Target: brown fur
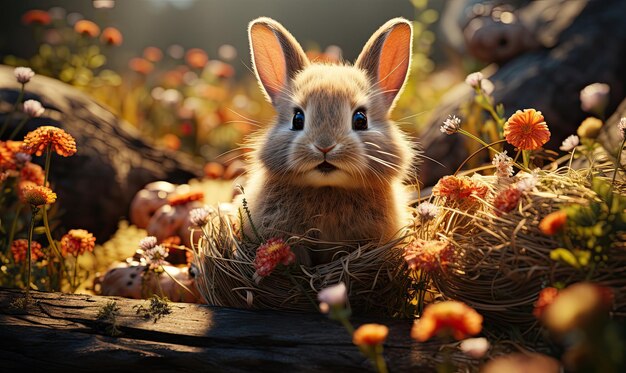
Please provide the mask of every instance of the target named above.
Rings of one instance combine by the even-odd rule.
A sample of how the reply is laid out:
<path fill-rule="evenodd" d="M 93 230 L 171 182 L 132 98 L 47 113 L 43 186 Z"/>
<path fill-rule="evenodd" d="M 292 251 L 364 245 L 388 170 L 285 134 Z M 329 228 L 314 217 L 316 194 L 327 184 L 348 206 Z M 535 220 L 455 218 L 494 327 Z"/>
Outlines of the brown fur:
<path fill-rule="evenodd" d="M 402 184 L 415 155 L 410 142 L 389 118 L 389 112 L 404 82 L 409 63 L 403 56 L 410 56 L 411 27 L 407 21 L 396 19 L 387 23 L 374 34 L 364 49 L 355 66 L 310 64 L 294 38 L 281 26 L 272 20 L 265 18 L 251 22 L 250 35 L 254 67 L 262 87 L 278 112 L 276 123 L 256 134 L 250 143 L 254 149 L 250 158 L 250 179 L 245 191 L 254 222 L 264 237 L 303 235 L 330 242 L 347 241 L 388 240 L 407 224 L 407 197 Z M 262 59 L 255 60 L 255 49 L 274 48 L 277 44 L 285 52 L 284 69 L 266 66 Z M 326 262 L 332 258 L 333 251 L 309 252 L 301 248 L 295 248 L 299 261 L 306 264 Z M 352 114 L 359 108 L 366 108 L 369 128 L 363 131 L 352 130 Z M 299 131 L 290 130 L 295 107 L 302 109 L 305 115 L 304 129 Z M 314 169 L 325 160 L 339 169 L 325 175 Z M 384 59 L 397 61 L 400 54 L 399 66 L 379 65 Z M 278 44 L 267 38 L 268 30 L 274 32 Z M 317 149 L 334 145 L 327 155 Z M 387 43 L 387 36 L 394 34 L 393 39 Z M 274 73 L 285 70 L 285 76 Z"/>

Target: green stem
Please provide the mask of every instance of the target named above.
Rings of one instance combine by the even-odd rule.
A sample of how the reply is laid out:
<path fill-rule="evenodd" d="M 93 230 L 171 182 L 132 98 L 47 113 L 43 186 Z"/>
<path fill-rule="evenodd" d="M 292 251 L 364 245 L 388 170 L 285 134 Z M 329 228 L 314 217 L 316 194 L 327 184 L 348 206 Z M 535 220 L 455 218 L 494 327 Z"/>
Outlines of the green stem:
<path fill-rule="evenodd" d="M 47 186 L 47 182 L 48 180 L 50 167 L 51 159 L 51 153 L 52 151 L 51 144 L 48 144 L 46 150 L 45 170 L 45 176 L 43 186 Z"/>
<path fill-rule="evenodd" d="M 522 150 L 523 164 L 525 169 L 528 169 L 530 161 L 530 152 L 527 150 Z"/>
<path fill-rule="evenodd" d="M 30 294 L 31 274 L 31 262 L 32 258 L 31 247 L 32 240 L 35 222 L 35 217 L 38 211 L 37 207 L 33 206 L 32 209 L 31 219 L 28 238 L 28 268 L 26 288 L 26 296 L 28 300 Z"/>
<path fill-rule="evenodd" d="M 75 260 L 74 264 L 74 268 L 72 280 L 70 284 L 70 293 L 74 293 L 77 287 L 76 283 L 78 264 L 78 253 L 75 253 L 74 256 Z"/>
<path fill-rule="evenodd" d="M 374 348 L 372 360 L 373 359 L 374 361 L 377 369 L 379 373 L 387 373 L 388 371 L 383 355 L 383 348 L 382 344 L 377 344 Z"/>
<path fill-rule="evenodd" d="M 353 326 L 348 319 L 340 315 L 339 320 L 344 327 L 349 333 L 352 336 L 355 330 Z"/>
<path fill-rule="evenodd" d="M 494 149 L 490 147 L 504 142 L 507 140 L 500 140 L 494 142 L 490 144 L 486 144 L 482 147 L 474 152 L 464 160 L 454 173 L 454 175 L 457 175 L 461 170 L 466 163 L 479 153 L 487 148 Z"/>
<path fill-rule="evenodd" d="M 9 137 L 8 140 L 13 140 L 13 138 L 17 135 L 29 118 L 28 116 L 27 116 L 23 118 L 12 132 Z"/>
<path fill-rule="evenodd" d="M 22 207 L 22 205 L 18 204 L 16 208 L 15 216 L 14 217 L 9 234 L 7 248 L 10 248 L 12 243 L 14 239 L 15 233 L 17 226 L 17 224 Z"/>
<path fill-rule="evenodd" d="M 53 250 L 55 255 L 58 257 L 62 267 L 67 277 L 68 281 L 72 280 L 71 279 L 70 273 L 66 266 L 61 253 L 51 235 L 51 231 L 49 225 L 47 214 L 47 205 L 43 206 L 42 216 L 46 235 L 48 242 L 50 246 Z"/>
<path fill-rule="evenodd" d="M 1 130 L 0 131 L 0 136 L 2 136 L 8 127 L 9 122 L 12 117 L 13 113 L 17 111 L 17 107 L 21 102 L 24 96 L 25 84 L 22 84 L 21 87 L 20 92 L 11 112 L 6 117 Z"/>

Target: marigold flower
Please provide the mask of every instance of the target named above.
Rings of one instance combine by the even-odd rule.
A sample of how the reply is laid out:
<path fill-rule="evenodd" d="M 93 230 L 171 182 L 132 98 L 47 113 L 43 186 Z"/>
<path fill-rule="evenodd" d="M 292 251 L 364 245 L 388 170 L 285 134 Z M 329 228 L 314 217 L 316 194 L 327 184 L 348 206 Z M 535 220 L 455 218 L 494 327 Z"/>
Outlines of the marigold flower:
<path fill-rule="evenodd" d="M 514 162 L 512 158 L 507 155 L 506 149 L 504 152 L 498 153 L 493 157 L 492 163 L 496 169 L 496 174 L 498 177 L 507 178 L 513 175 L 513 164 Z"/>
<path fill-rule="evenodd" d="M 493 202 L 496 214 L 499 216 L 503 213 L 507 213 L 516 208 L 519 202 L 522 193 L 516 186 L 512 186 L 502 191 L 496 195 Z"/>
<path fill-rule="evenodd" d="M 588 117 L 581 123 L 577 130 L 577 133 L 580 138 L 594 139 L 597 138 L 604 123 L 600 119 L 593 117 Z"/>
<path fill-rule="evenodd" d="M 449 175 L 451 176 L 445 176 L 439 180 L 437 184 L 433 187 L 432 194 L 436 196 L 441 196 L 446 197 L 450 200 L 462 200 L 469 197 L 484 199 L 488 191 L 488 189 L 486 185 L 471 178 L 466 176 L 456 177 L 458 176 Z"/>
<path fill-rule="evenodd" d="M 66 234 L 62 237 L 61 242 L 61 249 L 63 255 L 71 254 L 75 256 L 81 255 L 86 252 L 93 252 L 95 245 L 96 238 L 92 234 L 87 231 L 83 229 L 72 229 Z"/>
<path fill-rule="evenodd" d="M 144 75 L 148 75 L 154 69 L 154 65 L 149 61 L 145 59 L 136 57 L 137 58 L 133 58 L 129 61 L 129 65 L 130 69 L 140 74 Z"/>
<path fill-rule="evenodd" d="M 328 287 L 323 289 L 319 291 L 317 297 L 320 302 L 320 308 L 324 313 L 328 312 L 330 306 L 341 306 L 345 304 L 347 300 L 347 289 L 344 282 L 340 282 L 339 284 Z"/>
<path fill-rule="evenodd" d="M 177 194 L 172 195 L 168 197 L 168 204 L 171 206 L 184 205 L 191 202 L 196 201 L 202 201 L 204 198 L 204 192 L 192 192 Z"/>
<path fill-rule="evenodd" d="M 28 100 L 24 102 L 23 107 L 23 112 L 29 116 L 32 117 L 40 117 L 45 111 L 45 109 L 38 100 Z"/>
<path fill-rule="evenodd" d="M 468 74 L 466 78 L 465 79 L 466 84 L 467 84 L 473 88 L 479 88 L 480 84 L 484 77 L 482 73 L 480 72 L 473 72 L 475 73 Z"/>
<path fill-rule="evenodd" d="M 31 181 L 38 185 L 43 185 L 45 177 L 44 171 L 41 166 L 29 162 L 24 165 L 20 171 L 20 177 L 22 181 Z"/>
<path fill-rule="evenodd" d="M 31 68 L 27 67 L 16 67 L 14 70 L 14 75 L 19 83 L 24 84 L 28 83 L 34 76 L 35 74 L 33 70 Z"/>
<path fill-rule="evenodd" d="M 17 239 L 12 242 L 11 246 L 11 250 L 15 263 L 21 263 L 27 260 L 28 253 L 28 239 Z M 31 241 L 31 260 L 36 261 L 39 259 L 44 257 L 41 244 L 36 241 Z"/>
<path fill-rule="evenodd" d="M 449 115 L 448 117 L 443 123 L 440 128 L 441 133 L 446 133 L 447 135 L 451 135 L 459 131 L 461 123 L 461 119 L 453 115 Z"/>
<path fill-rule="evenodd" d="M 25 137 L 22 146 L 22 151 L 29 154 L 34 154 L 38 156 L 42 155 L 48 145 L 59 155 L 66 157 L 74 155 L 77 152 L 75 139 L 69 134 L 60 128 L 52 126 L 42 126 L 33 131 L 29 132 Z"/>
<path fill-rule="evenodd" d="M 590 113 L 602 114 L 608 104 L 609 98 L 610 87 L 608 84 L 600 83 L 595 83 L 587 86 L 580 91 L 581 110 Z"/>
<path fill-rule="evenodd" d="M 289 265 L 295 262 L 295 255 L 288 244 L 282 238 L 272 238 L 257 248 L 254 264 L 258 276 L 263 277 L 270 275 L 278 264 Z"/>
<path fill-rule="evenodd" d="M 208 57 L 206 53 L 202 50 L 198 48 L 190 48 L 185 54 L 185 59 L 188 65 L 193 68 L 202 68 L 206 65 L 208 61 Z"/>
<path fill-rule="evenodd" d="M 534 109 L 524 109 L 524 111 L 517 110 L 508 120 L 504 126 L 504 135 L 508 143 L 522 150 L 534 150 L 539 148 L 549 140 L 551 135 L 541 112 Z"/>
<path fill-rule="evenodd" d="M 146 47 L 143 52 L 143 57 L 147 60 L 151 62 L 157 62 L 161 60 L 163 56 L 163 53 L 160 49 L 156 47 Z"/>
<path fill-rule="evenodd" d="M 139 246 L 144 252 L 151 249 L 157 245 L 157 238 L 153 236 L 148 236 L 140 240 L 139 245 Z"/>
<path fill-rule="evenodd" d="M 450 263 L 454 252 L 453 246 L 447 242 L 439 240 L 429 240 L 417 239 L 405 247 L 403 256 L 409 267 L 414 270 L 421 269 L 428 271 L 432 271 L 436 269 L 440 266 L 445 267 Z"/>
<path fill-rule="evenodd" d="M 205 226 L 208 222 L 210 217 L 210 211 L 208 207 L 204 207 L 194 209 L 189 212 L 189 220 L 191 224 L 195 227 L 201 227 Z"/>
<path fill-rule="evenodd" d="M 551 213 L 544 217 L 539 224 L 539 228 L 543 234 L 548 235 L 554 235 L 564 229 L 567 221 L 567 215 L 565 211 L 560 210 Z"/>
<path fill-rule="evenodd" d="M 54 203 L 56 201 L 57 195 L 50 189 L 44 186 L 37 185 L 33 182 L 26 181 L 24 182 L 20 182 L 20 186 L 22 198 L 24 202 L 36 207 L 40 206 Z"/>
<path fill-rule="evenodd" d="M 426 307 L 421 318 L 414 323 L 411 332 L 411 337 L 421 342 L 425 341 L 436 335 L 448 334 L 453 336 L 457 340 L 461 340 L 481 332 L 483 317 L 472 308 L 461 302 L 455 301 L 445 301 L 437 303 L 431 304 Z"/>
<path fill-rule="evenodd" d="M 562 143 L 562 144 L 559 149 L 563 151 L 569 152 L 576 148 L 579 145 L 580 141 L 578 136 L 574 135 L 569 135 Z"/>
<path fill-rule="evenodd" d="M 440 208 L 434 204 L 429 202 L 423 202 L 416 207 L 415 211 L 420 221 L 425 222 L 435 219 L 438 215 L 440 211 Z"/>
<path fill-rule="evenodd" d="M 542 321 L 549 330 L 557 334 L 564 334 L 575 329 L 584 328 L 591 324 L 593 321 L 603 317 L 607 317 L 613 302 L 613 294 L 611 289 L 592 283 L 581 282 L 571 285 L 560 291 L 552 303 L 546 307 L 542 314 Z"/>
<path fill-rule="evenodd" d="M 537 319 L 541 318 L 544 312 L 546 307 L 553 303 L 556 298 L 558 294 L 558 289 L 553 287 L 548 287 L 541 290 L 539 294 L 538 299 L 535 303 L 535 306 L 533 310 L 533 314 Z"/>
<path fill-rule="evenodd" d="M 100 33 L 100 27 L 92 21 L 82 19 L 76 22 L 74 26 L 74 30 L 80 35 L 93 38 L 97 37 Z"/>
<path fill-rule="evenodd" d="M 21 147 L 22 142 L 14 141 L 8 141 L 4 142 L 0 141 L 0 171 L 9 170 L 15 170 L 17 167 L 19 162 L 16 157 Z"/>
<path fill-rule="evenodd" d="M 379 324 L 371 323 L 362 325 L 354 331 L 353 336 L 353 343 L 358 346 L 375 346 L 384 343 L 387 337 L 389 331 L 387 326 Z"/>
<path fill-rule="evenodd" d="M 622 117 L 618 125 L 618 135 L 622 141 L 626 138 L 626 117 Z"/>
<path fill-rule="evenodd" d="M 41 25 L 47 25 L 51 23 L 51 16 L 47 11 L 34 9 L 28 11 L 24 13 L 21 19 L 22 23 L 26 25 L 32 25 L 30 24 Z"/>
<path fill-rule="evenodd" d="M 120 46 L 123 42 L 123 36 L 121 32 L 117 28 L 113 27 L 108 27 L 103 30 L 100 38 L 103 43 L 108 45 L 115 46 Z"/>
<path fill-rule="evenodd" d="M 485 338 L 481 337 L 482 338 L 469 338 L 462 341 L 459 346 L 462 352 L 469 356 L 477 359 L 482 357 L 486 354 L 490 347 L 489 341 Z"/>

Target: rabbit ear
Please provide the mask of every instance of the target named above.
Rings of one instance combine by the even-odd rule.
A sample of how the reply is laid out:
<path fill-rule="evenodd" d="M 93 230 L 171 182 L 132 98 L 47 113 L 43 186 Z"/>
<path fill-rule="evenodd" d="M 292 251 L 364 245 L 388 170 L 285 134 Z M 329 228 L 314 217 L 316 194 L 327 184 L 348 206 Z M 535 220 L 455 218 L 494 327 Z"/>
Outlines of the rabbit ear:
<path fill-rule="evenodd" d="M 309 64 L 308 60 L 302 48 L 292 35 L 279 23 L 267 17 L 260 17 L 251 22 L 249 26 L 249 36 L 253 67 L 258 80 L 261 84 L 270 103 L 275 101 L 276 97 L 286 86 L 290 78 Z"/>
<path fill-rule="evenodd" d="M 390 109 L 392 108 L 396 98 L 401 91 L 408 73 L 411 59 L 412 43 L 412 26 L 410 22 L 403 18 L 394 18 L 383 25 L 373 34 L 363 49 L 356 62 L 356 66 L 366 71 L 372 80 L 378 84 L 384 98 Z"/>

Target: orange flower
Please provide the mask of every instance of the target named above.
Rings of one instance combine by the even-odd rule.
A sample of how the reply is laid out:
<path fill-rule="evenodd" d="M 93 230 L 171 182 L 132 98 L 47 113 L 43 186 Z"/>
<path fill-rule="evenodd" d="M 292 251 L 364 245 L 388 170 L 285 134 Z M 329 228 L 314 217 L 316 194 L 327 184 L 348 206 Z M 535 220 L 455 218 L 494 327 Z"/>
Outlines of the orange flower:
<path fill-rule="evenodd" d="M 487 186 L 466 176 L 445 176 L 438 181 L 432 191 L 433 195 L 446 197 L 451 200 L 461 200 L 470 197 L 484 199 L 488 191 Z"/>
<path fill-rule="evenodd" d="M 611 289 L 592 283 L 581 282 L 573 284 L 562 290 L 558 294 L 551 304 L 546 307 L 542 314 L 542 320 L 548 329 L 557 334 L 565 334 L 573 330 L 590 326 L 595 321 L 608 316 L 613 303 L 613 294 Z"/>
<path fill-rule="evenodd" d="M 183 205 L 195 201 L 202 201 L 204 198 L 204 192 L 187 192 L 189 193 L 174 194 L 168 198 L 168 204 L 171 206 Z"/>
<path fill-rule="evenodd" d="M 539 294 L 537 302 L 535 303 L 535 307 L 533 311 L 533 315 L 537 318 L 541 318 L 544 312 L 546 307 L 553 303 L 556 298 L 558 294 L 558 289 L 552 287 L 548 287 L 541 290 Z"/>
<path fill-rule="evenodd" d="M 31 181 L 38 185 L 43 185 L 45 177 L 43 168 L 38 165 L 29 162 L 20 170 L 20 176 L 22 181 Z"/>
<path fill-rule="evenodd" d="M 59 155 L 66 157 L 74 155 L 77 152 L 75 139 L 69 134 L 60 128 L 51 126 L 42 126 L 33 131 L 29 132 L 25 137 L 22 146 L 22 151 L 29 154 L 35 154 L 38 156 L 42 155 L 48 145 Z"/>
<path fill-rule="evenodd" d="M 565 211 L 559 210 L 560 211 L 553 212 L 543 218 L 539 224 L 539 228 L 543 234 L 548 235 L 554 235 L 564 229 L 567 221 L 567 215 Z"/>
<path fill-rule="evenodd" d="M 206 53 L 202 50 L 198 48 L 192 48 L 187 51 L 185 55 L 185 59 L 188 65 L 193 68 L 202 68 L 206 65 L 208 61 L 208 57 Z"/>
<path fill-rule="evenodd" d="M 432 240 L 428 241 L 420 239 L 417 239 L 405 247 L 404 252 L 404 258 L 411 269 L 423 269 L 428 271 L 432 271 L 436 269 L 441 265 L 441 267 L 445 267 L 451 262 L 451 258 L 454 253 L 453 246 L 445 241 Z"/>
<path fill-rule="evenodd" d="M 522 193 L 516 186 L 511 186 L 498 194 L 495 198 L 493 203 L 495 210 L 496 215 L 500 216 L 504 213 L 510 212 L 512 210 L 517 207 Z"/>
<path fill-rule="evenodd" d="M 51 23 L 51 18 L 50 14 L 46 11 L 40 10 L 32 10 L 25 12 L 21 19 L 23 24 L 28 25 L 34 24 L 39 25 L 47 25 Z"/>
<path fill-rule="evenodd" d="M 550 138 L 550 133 L 541 112 L 534 109 L 525 109 L 523 112 L 519 110 L 508 119 L 504 126 L 504 135 L 507 142 L 521 150 L 534 150 L 539 148 L 547 142 Z"/>
<path fill-rule="evenodd" d="M 16 158 L 16 154 L 20 151 L 22 143 L 21 141 L 9 141 L 4 142 L 0 141 L 0 171 L 11 170 L 15 170 L 18 166 L 19 163 Z"/>
<path fill-rule="evenodd" d="M 129 62 L 129 67 L 134 71 L 140 74 L 144 75 L 148 75 L 152 71 L 154 67 L 152 63 L 149 61 L 145 59 L 141 58 L 132 58 Z"/>
<path fill-rule="evenodd" d="M 384 325 L 371 323 L 369 324 L 364 324 L 354 331 L 353 336 L 353 343 L 358 346 L 366 345 L 367 346 L 375 346 L 384 343 L 387 337 L 389 329 Z"/>
<path fill-rule="evenodd" d="M 254 264 L 258 276 L 264 277 L 270 275 L 278 264 L 289 265 L 295 261 L 295 255 L 288 244 L 282 238 L 272 238 L 257 248 Z"/>
<path fill-rule="evenodd" d="M 21 194 L 24 202 L 36 207 L 48 204 L 52 204 L 56 201 L 57 195 L 50 189 L 44 186 L 37 185 L 32 182 L 26 181 L 21 183 Z M 27 185 L 23 185 L 23 183 Z"/>
<path fill-rule="evenodd" d="M 81 229 L 72 229 L 66 234 L 62 237 L 61 242 L 61 249 L 63 255 L 71 254 L 75 256 L 81 255 L 86 252 L 91 252 L 94 250 L 96 238 L 92 234 L 85 230 Z"/>
<path fill-rule="evenodd" d="M 161 60 L 163 56 L 163 53 L 160 49 L 156 47 L 146 47 L 143 52 L 143 57 L 147 60 L 151 62 L 157 62 Z"/>
<path fill-rule="evenodd" d="M 79 20 L 74 24 L 74 29 L 79 35 L 95 38 L 100 34 L 100 27 L 92 21 L 86 20 Z"/>
<path fill-rule="evenodd" d="M 20 263 L 26 261 L 28 254 L 28 239 L 18 239 L 13 241 L 11 245 L 11 250 L 15 262 Z M 35 241 L 31 241 L 31 260 L 36 261 L 39 259 L 44 257 L 41 244 Z"/>
<path fill-rule="evenodd" d="M 443 302 L 431 304 L 426 307 L 421 318 L 414 323 L 411 332 L 411 337 L 421 342 L 425 341 L 436 335 L 440 335 L 451 334 L 456 340 L 461 340 L 481 332 L 483 317 L 472 308 L 461 302 L 455 301 L 443 301 Z"/>
<path fill-rule="evenodd" d="M 101 35 L 101 41 L 104 43 L 108 45 L 116 46 L 120 46 L 123 42 L 123 38 L 122 33 L 116 28 L 112 27 L 108 27 L 103 30 L 103 31 Z"/>

